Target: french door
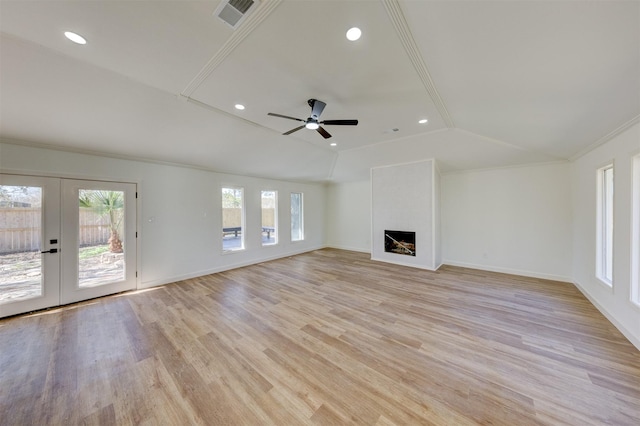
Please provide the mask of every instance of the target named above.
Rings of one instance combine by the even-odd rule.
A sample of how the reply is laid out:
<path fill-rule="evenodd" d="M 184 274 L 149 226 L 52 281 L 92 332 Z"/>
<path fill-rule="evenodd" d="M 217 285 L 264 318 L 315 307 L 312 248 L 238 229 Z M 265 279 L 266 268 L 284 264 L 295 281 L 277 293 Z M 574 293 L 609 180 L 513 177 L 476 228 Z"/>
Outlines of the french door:
<path fill-rule="evenodd" d="M 0 317 L 12 315 L 93 298 L 136 288 L 136 184 L 38 177 L 0 174 Z"/>

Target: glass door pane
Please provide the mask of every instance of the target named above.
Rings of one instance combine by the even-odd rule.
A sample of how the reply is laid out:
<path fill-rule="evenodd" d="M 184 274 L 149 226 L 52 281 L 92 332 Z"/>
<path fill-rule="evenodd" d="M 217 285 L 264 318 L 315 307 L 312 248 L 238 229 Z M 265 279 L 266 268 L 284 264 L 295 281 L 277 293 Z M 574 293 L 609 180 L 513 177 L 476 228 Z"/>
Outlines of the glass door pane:
<path fill-rule="evenodd" d="M 124 280 L 125 276 L 125 266 L 123 233 L 124 225 L 124 191 L 112 191 L 79 189 L 78 234 L 78 244 L 79 256 L 78 269 L 79 287 L 93 287 Z"/>
<path fill-rule="evenodd" d="M 0 185 L 0 303 L 32 298 L 41 296 L 43 292 L 42 283 L 42 266 L 40 248 L 42 229 L 42 188 L 33 186 L 22 186 Z"/>
<path fill-rule="evenodd" d="M 59 179 L 0 174 L 0 317 L 12 315 L 57 305 L 59 301 L 59 254 L 58 250 L 59 228 Z"/>
<path fill-rule="evenodd" d="M 87 181 L 64 179 L 62 183 L 62 232 L 63 236 L 61 300 L 63 304 L 102 296 L 136 288 L 136 215 L 135 184 Z"/>

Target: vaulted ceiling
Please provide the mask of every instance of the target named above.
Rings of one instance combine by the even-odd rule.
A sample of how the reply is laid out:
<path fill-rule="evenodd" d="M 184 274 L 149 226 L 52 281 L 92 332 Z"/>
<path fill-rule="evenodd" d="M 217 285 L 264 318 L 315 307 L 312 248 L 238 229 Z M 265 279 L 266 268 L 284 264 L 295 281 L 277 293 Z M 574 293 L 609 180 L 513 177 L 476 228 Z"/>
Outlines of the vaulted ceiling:
<path fill-rule="evenodd" d="M 224 172 L 301 181 L 348 181 L 368 178 L 370 167 L 436 157 L 443 172 L 559 161 L 573 158 L 640 120 L 640 1 L 480 1 L 374 0 L 348 1 L 259 0 L 235 30 L 214 14 L 221 1 L 0 1 L 0 137 L 9 141 L 131 158 L 177 163 Z M 301 123 L 267 115 L 271 112 L 307 119 L 310 97 L 327 102 L 321 119 L 359 119 L 359 126 L 324 126 L 334 137 L 327 139 L 306 128 L 287 136 L 281 135 Z M 87 38 L 87 45 L 73 44 L 62 35 L 71 30 Z M 361 27 L 362 37 L 353 43 L 345 38 L 347 28 Z M 238 102 L 247 106 L 242 112 L 233 108 Z"/>

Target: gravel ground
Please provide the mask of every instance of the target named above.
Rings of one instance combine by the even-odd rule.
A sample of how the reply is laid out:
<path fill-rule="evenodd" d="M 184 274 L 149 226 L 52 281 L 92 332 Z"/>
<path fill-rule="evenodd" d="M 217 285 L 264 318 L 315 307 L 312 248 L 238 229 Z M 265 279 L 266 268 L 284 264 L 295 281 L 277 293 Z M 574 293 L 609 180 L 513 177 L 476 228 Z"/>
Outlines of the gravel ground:
<path fill-rule="evenodd" d="M 0 256 L 0 303 L 34 297 L 39 295 L 41 290 L 41 273 L 40 268 L 42 255 L 38 252 L 13 253 Z M 105 253 L 79 260 L 80 273 L 79 277 L 82 287 L 91 287 L 115 281 L 124 277 L 124 263 L 122 254 Z"/>

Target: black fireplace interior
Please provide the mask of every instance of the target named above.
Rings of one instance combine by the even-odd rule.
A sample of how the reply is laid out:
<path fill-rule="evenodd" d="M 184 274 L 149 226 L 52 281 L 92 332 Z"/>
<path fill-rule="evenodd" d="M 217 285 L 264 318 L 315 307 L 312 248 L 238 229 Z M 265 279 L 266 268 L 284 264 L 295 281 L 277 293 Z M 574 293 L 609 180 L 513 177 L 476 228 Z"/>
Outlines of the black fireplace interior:
<path fill-rule="evenodd" d="M 395 253 L 404 255 L 415 256 L 416 251 L 415 242 L 415 232 L 385 230 L 385 252 Z"/>

